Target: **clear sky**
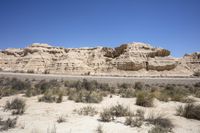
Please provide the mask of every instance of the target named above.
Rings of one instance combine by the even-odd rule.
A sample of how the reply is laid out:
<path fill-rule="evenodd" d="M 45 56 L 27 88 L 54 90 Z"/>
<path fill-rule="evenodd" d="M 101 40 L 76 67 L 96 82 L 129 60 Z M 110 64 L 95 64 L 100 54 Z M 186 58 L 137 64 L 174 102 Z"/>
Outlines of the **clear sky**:
<path fill-rule="evenodd" d="M 172 55 L 178 57 L 190 52 L 200 51 L 200 0 L 0 0 L 0 50 L 9 47 L 23 48 L 32 43 L 48 43 L 55 46 L 72 47 L 90 47 L 101 46 L 116 47 L 122 43 L 133 42 L 143 42 L 168 49 L 172 51 Z"/>

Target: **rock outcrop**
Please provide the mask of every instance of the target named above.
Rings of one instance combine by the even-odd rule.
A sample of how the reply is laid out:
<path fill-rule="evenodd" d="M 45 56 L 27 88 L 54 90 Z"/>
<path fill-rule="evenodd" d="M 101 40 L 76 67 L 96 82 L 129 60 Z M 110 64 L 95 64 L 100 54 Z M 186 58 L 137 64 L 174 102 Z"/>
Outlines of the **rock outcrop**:
<path fill-rule="evenodd" d="M 92 75 L 107 75 L 130 76 L 188 76 L 192 75 L 194 71 L 199 71 L 200 65 L 200 53 L 196 53 L 189 55 L 187 55 L 182 58 L 174 58 L 170 56 L 170 51 L 160 48 L 156 48 L 144 43 L 130 43 L 128 44 L 122 44 L 121 46 L 114 48 L 99 47 L 93 48 L 70 48 L 54 47 L 47 44 L 33 44 L 23 49 L 6 49 L 0 52 L 0 69 L 4 71 L 19 72 L 39 73 L 64 74 Z"/>

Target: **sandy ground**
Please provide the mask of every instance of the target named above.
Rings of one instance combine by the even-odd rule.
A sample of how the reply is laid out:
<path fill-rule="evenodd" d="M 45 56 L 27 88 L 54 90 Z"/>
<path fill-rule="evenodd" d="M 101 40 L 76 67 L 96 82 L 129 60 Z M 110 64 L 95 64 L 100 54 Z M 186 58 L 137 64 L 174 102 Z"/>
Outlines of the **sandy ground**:
<path fill-rule="evenodd" d="M 148 108 L 137 106 L 135 104 L 135 98 L 121 98 L 118 96 L 113 96 L 112 98 L 106 97 L 104 99 L 101 103 L 97 104 L 76 103 L 73 101 L 67 99 L 67 97 L 64 97 L 64 101 L 61 103 L 48 103 L 38 102 L 38 96 L 29 98 L 24 97 L 21 95 L 14 95 L 16 96 L 5 97 L 0 100 L 0 117 L 4 118 L 13 117 L 10 112 L 4 112 L 3 107 L 6 101 L 12 99 L 16 97 L 22 97 L 26 100 L 27 106 L 26 111 L 24 115 L 19 116 L 17 123 L 17 127 L 15 129 L 11 129 L 4 132 L 15 133 L 50 133 L 55 128 L 57 133 L 95 133 L 98 126 L 102 124 L 103 131 L 106 133 L 148 133 L 152 126 L 143 124 L 140 128 L 127 126 L 123 124 L 125 117 L 118 118 L 112 122 L 99 122 L 99 113 L 94 116 L 85 116 L 79 115 L 72 110 L 76 109 L 80 109 L 82 107 L 89 105 L 95 107 L 98 112 L 102 112 L 102 109 L 107 108 L 118 103 L 128 107 L 131 111 L 135 111 L 138 109 L 144 109 L 146 118 L 150 113 L 161 114 L 168 118 L 172 120 L 172 121 L 175 126 L 172 130 L 176 133 L 200 133 L 200 121 L 196 120 L 188 119 L 175 115 L 176 111 L 176 106 L 184 104 L 177 102 L 161 102 L 157 100 L 154 100 L 154 107 Z M 57 123 L 58 116 L 62 116 L 66 118 L 66 122 L 62 123 Z M 198 104 L 200 103 L 200 99 L 196 99 Z"/>

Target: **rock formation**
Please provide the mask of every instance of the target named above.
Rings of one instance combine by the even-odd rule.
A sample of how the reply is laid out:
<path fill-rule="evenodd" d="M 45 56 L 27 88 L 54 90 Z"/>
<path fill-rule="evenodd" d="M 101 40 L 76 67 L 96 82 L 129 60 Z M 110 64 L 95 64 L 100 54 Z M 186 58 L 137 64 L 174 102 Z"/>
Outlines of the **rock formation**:
<path fill-rule="evenodd" d="M 170 56 L 170 51 L 160 48 L 156 48 L 144 43 L 127 43 L 115 48 L 100 47 L 92 48 L 70 48 L 54 47 L 47 44 L 33 44 L 23 49 L 6 49 L 0 52 L 0 69 L 3 71 L 19 72 L 40 73 L 62 74 L 85 75 L 102 75 L 125 76 L 188 76 L 192 75 L 194 71 L 199 71 L 200 67 L 200 53 L 195 53 L 190 55 L 186 55 L 182 58 L 174 58 Z"/>

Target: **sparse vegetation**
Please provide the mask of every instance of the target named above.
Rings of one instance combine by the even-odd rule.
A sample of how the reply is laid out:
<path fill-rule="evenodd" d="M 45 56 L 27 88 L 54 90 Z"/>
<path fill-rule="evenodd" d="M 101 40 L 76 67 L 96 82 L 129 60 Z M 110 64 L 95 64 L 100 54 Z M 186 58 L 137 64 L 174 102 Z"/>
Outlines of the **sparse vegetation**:
<path fill-rule="evenodd" d="M 118 105 L 112 106 L 112 107 L 108 109 L 104 109 L 102 113 L 100 115 L 101 121 L 108 122 L 115 119 L 115 117 L 119 117 L 131 115 L 131 113 L 132 112 L 128 111 L 128 109 L 119 104 Z"/>
<path fill-rule="evenodd" d="M 137 98 L 136 101 L 136 105 L 142 106 L 145 107 L 152 107 L 153 105 L 153 95 L 148 93 L 149 92 L 141 91 L 139 92 L 138 93 L 136 97 Z"/>
<path fill-rule="evenodd" d="M 7 118 L 9 119 L 3 121 L 1 117 L 0 119 L 0 131 L 9 130 L 7 129 L 15 128 L 17 121 L 18 118 L 17 117 L 12 119 L 11 118 Z"/>
<path fill-rule="evenodd" d="M 150 133 L 168 133 L 169 131 L 169 130 L 158 125 L 154 125 L 156 126 L 154 127 L 149 131 L 147 132 Z"/>
<path fill-rule="evenodd" d="M 49 93 L 44 94 L 41 98 L 40 96 L 38 99 L 39 102 L 44 102 L 51 103 L 56 102 L 56 97 L 53 95 Z"/>
<path fill-rule="evenodd" d="M 119 104 L 116 105 L 110 108 L 110 113 L 111 111 L 112 116 L 118 117 L 127 116 L 129 112 L 128 109 L 129 108 L 126 108 L 123 106 Z"/>
<path fill-rule="evenodd" d="M 155 128 L 159 128 L 160 131 L 160 127 L 161 128 L 164 130 L 169 131 L 167 132 L 171 131 L 174 126 L 171 121 L 170 119 L 166 118 L 164 118 L 164 117 L 160 115 L 150 114 L 150 116 L 144 121 L 146 121 L 153 125 L 158 126 L 160 126 Z M 157 132 L 158 129 L 152 129 L 153 131 L 156 130 Z"/>
<path fill-rule="evenodd" d="M 100 120 L 104 122 L 109 122 L 114 119 L 110 110 L 111 109 L 104 109 L 102 113 L 100 113 Z"/>
<path fill-rule="evenodd" d="M 102 101 L 103 97 L 101 93 L 99 92 L 93 91 L 81 90 L 79 91 L 75 90 L 71 90 L 73 91 L 69 93 L 69 95 L 68 99 L 70 100 L 74 100 L 76 102 L 91 103 L 98 103 Z"/>
<path fill-rule="evenodd" d="M 28 70 L 27 73 L 34 73 L 34 70 Z"/>
<path fill-rule="evenodd" d="M 102 125 L 98 125 L 97 129 L 96 130 L 97 133 L 103 133 Z"/>
<path fill-rule="evenodd" d="M 59 117 L 58 117 L 57 121 L 58 123 L 62 123 L 66 121 L 67 120 L 63 117 L 65 116 L 61 116 Z"/>
<path fill-rule="evenodd" d="M 144 87 L 144 83 L 140 82 L 136 82 L 134 88 L 137 90 L 142 90 Z"/>
<path fill-rule="evenodd" d="M 132 116 L 126 117 L 125 123 L 123 124 L 128 125 L 132 127 L 140 127 L 143 123 L 143 121 L 142 120 L 138 118 L 134 118 Z"/>
<path fill-rule="evenodd" d="M 5 107 L 4 105 L 4 110 L 12 110 L 12 114 L 15 115 L 22 115 L 25 111 L 26 104 L 24 100 L 19 98 L 16 98 L 11 101 L 7 101 Z"/>
<path fill-rule="evenodd" d="M 136 114 L 132 115 L 134 114 L 129 114 L 128 117 L 127 116 L 124 124 L 127 125 L 131 126 L 132 127 L 139 127 L 143 124 L 144 118 L 144 111 L 142 110 L 138 110 L 137 109 Z"/>
<path fill-rule="evenodd" d="M 200 71 L 195 71 L 197 72 L 194 72 L 193 76 L 200 77 Z"/>
<path fill-rule="evenodd" d="M 195 119 L 200 120 L 200 105 L 197 105 L 189 103 L 189 104 L 184 105 L 186 106 L 179 106 L 177 109 L 177 115 L 179 115 L 189 119 Z"/>
<path fill-rule="evenodd" d="M 58 97 L 56 101 L 57 103 L 61 103 L 63 100 L 63 94 L 61 92 L 58 96 Z"/>
<path fill-rule="evenodd" d="M 78 110 L 73 110 L 76 112 L 80 115 L 86 115 L 93 116 L 97 114 L 97 112 L 95 108 L 90 106 L 86 106 L 86 107 L 81 108 Z"/>

